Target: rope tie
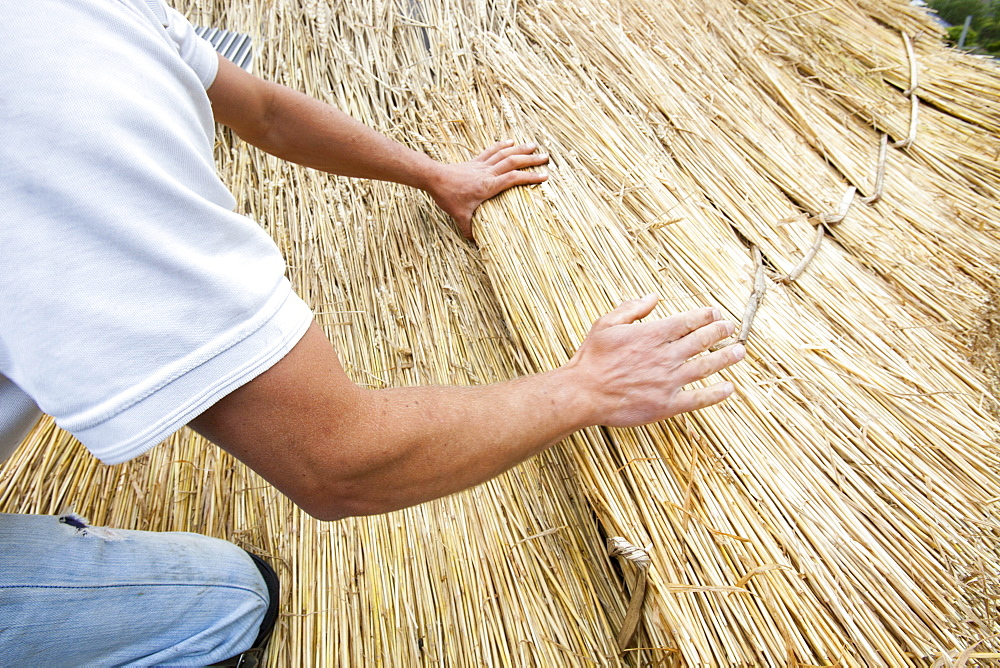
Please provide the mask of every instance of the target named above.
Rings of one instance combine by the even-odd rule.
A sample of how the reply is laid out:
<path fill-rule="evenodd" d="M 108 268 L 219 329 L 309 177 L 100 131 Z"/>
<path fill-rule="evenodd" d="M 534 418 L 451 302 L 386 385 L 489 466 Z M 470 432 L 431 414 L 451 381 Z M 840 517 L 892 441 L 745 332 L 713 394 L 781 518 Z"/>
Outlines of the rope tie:
<path fill-rule="evenodd" d="M 852 186 L 846 191 L 836 212 L 823 214 L 816 217 L 816 232 L 813 242 L 798 264 L 785 276 L 779 280 L 784 284 L 790 284 L 799 278 L 818 252 L 828 228 L 841 222 L 847 216 L 857 192 L 857 188 Z M 901 33 L 906 51 L 909 67 L 909 86 L 902 94 L 910 100 L 910 121 L 907 137 L 897 142 L 892 143 L 892 147 L 903 149 L 912 145 L 916 138 L 918 125 L 919 98 L 916 92 L 919 86 L 918 75 L 918 63 L 911 39 L 906 32 Z M 861 199 L 866 205 L 873 205 L 881 200 L 883 193 L 889 140 L 888 135 L 883 133 L 881 137 L 875 177 L 874 191 L 872 195 Z"/>
<path fill-rule="evenodd" d="M 647 551 L 630 543 L 622 537 L 610 537 L 608 541 L 608 554 L 612 557 L 620 557 L 633 564 L 638 570 L 638 575 L 622 625 L 617 641 L 618 648 L 620 652 L 624 651 L 634 635 L 637 628 L 646 591 L 648 571 L 652 561 Z"/>
<path fill-rule="evenodd" d="M 911 105 L 910 122 L 908 134 L 906 138 L 892 145 L 896 148 L 907 148 L 916 140 L 918 115 L 919 99 L 916 93 L 918 86 L 918 72 L 917 61 L 912 42 L 907 34 L 903 31 L 902 36 L 907 54 L 910 71 L 910 86 L 905 90 L 903 94 L 910 99 Z"/>
<path fill-rule="evenodd" d="M 755 266 L 754 283 L 754 290 L 744 312 L 743 318 L 741 322 L 740 331 L 737 342 L 744 345 L 749 337 L 755 316 L 767 290 L 767 284 L 762 253 L 758 246 L 752 246 L 752 252 Z"/>
<path fill-rule="evenodd" d="M 818 252 L 823 239 L 826 233 L 826 225 L 820 223 L 815 226 L 815 234 L 814 239 L 810 247 L 798 264 L 784 277 L 779 281 L 785 284 L 789 284 L 797 280 Z"/>
<path fill-rule="evenodd" d="M 883 192 L 886 164 L 888 144 L 888 134 L 881 134 L 880 147 L 875 180 L 874 191 L 872 195 L 866 198 L 862 198 L 862 202 L 868 205 L 873 205 L 881 199 Z"/>

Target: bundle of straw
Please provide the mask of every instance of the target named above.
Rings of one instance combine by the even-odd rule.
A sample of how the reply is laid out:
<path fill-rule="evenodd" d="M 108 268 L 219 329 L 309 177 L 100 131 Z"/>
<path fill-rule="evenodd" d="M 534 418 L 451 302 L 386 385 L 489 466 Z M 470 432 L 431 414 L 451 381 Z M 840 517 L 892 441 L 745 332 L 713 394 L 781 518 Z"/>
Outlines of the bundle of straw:
<path fill-rule="evenodd" d="M 976 306 L 954 300 L 954 287 L 981 294 L 998 246 L 990 236 L 971 229 L 982 284 L 961 273 L 971 251 L 929 253 L 919 234 L 939 234 L 948 221 L 938 206 L 940 221 L 895 231 L 886 250 L 871 247 L 880 236 L 856 232 L 857 246 L 823 247 L 805 279 L 788 290 L 773 285 L 750 338 L 752 363 L 732 371 L 742 397 L 728 405 L 664 425 L 607 435 L 580 463 L 601 462 L 610 443 L 619 467 L 594 467 L 589 487 L 629 503 L 601 517 L 608 534 L 633 532 L 653 544 L 647 623 L 653 646 L 675 647 L 688 663 L 742 665 L 841 660 L 862 665 L 900 665 L 952 654 L 985 641 L 995 630 L 986 600 L 998 574 L 995 543 L 996 435 L 983 380 L 949 346 L 958 328 L 941 337 L 927 327 L 971 323 Z M 469 29 L 464 41 L 484 54 L 473 71 L 456 58 L 449 78 L 476 82 L 457 95 L 442 95 L 447 117 L 462 118 L 445 137 L 467 144 L 504 133 L 539 138 L 555 159 L 554 179 L 536 193 L 512 193 L 499 206 L 485 208 L 481 232 L 488 271 L 513 325 L 540 370 L 564 361 L 593 318 L 620 298 L 658 288 L 674 307 L 716 304 L 738 319 L 751 287 L 746 240 L 764 249 L 769 265 L 783 270 L 807 237 L 788 212 L 817 216 L 823 204 L 813 193 L 839 181 L 816 126 L 795 142 L 798 189 L 784 166 L 763 169 L 772 137 L 792 137 L 809 117 L 792 114 L 803 88 L 739 88 L 740 70 L 751 59 L 757 71 L 781 69 L 750 53 L 734 64 L 732 54 L 704 48 L 711 40 L 656 34 L 693 15 L 736 16 L 722 9 L 675 5 L 677 22 L 618 7 L 546 2 L 523 11 L 521 31 L 498 35 Z M 884 227 L 894 219 L 864 208 L 856 217 Z M 759 95 L 779 89 L 784 94 L 774 114 L 775 101 Z M 753 25 L 717 33 L 748 35 Z M 845 118 L 821 119 L 826 128 Z"/>
<path fill-rule="evenodd" d="M 658 314 L 713 304 L 739 322 L 755 290 L 765 287 L 753 324 L 741 322 L 749 347 L 748 361 L 726 373 L 738 395 L 722 406 L 636 430 L 590 429 L 480 488 L 398 513 L 326 524 L 308 518 L 242 465 L 187 430 L 127 466 L 102 467 L 46 421 L 0 471 L 0 509 L 21 512 L 57 512 L 69 504 L 95 522 L 128 528 L 198 531 L 234 540 L 276 561 L 286 587 L 270 665 L 918 665 L 960 663 L 1000 651 L 991 593 L 1000 583 L 997 509 L 1000 477 L 991 380 L 966 359 L 963 341 L 975 335 L 996 282 L 999 172 L 993 163 L 1000 113 L 975 99 L 1000 87 L 995 67 L 945 51 L 925 15 L 903 3 L 872 2 L 833 6 L 800 1 L 691 3 L 524 1 L 518 3 L 275 1 L 188 0 L 177 4 L 193 21 L 253 34 L 261 74 L 327 100 L 382 131 L 442 159 L 460 160 L 501 137 L 536 140 L 551 157 L 549 183 L 505 194 L 480 208 L 477 251 L 465 244 L 425 196 L 395 186 L 337 179 L 281 163 L 221 134 L 217 158 L 244 211 L 265 225 L 289 260 L 289 276 L 337 347 L 353 380 L 374 388 L 429 383 L 481 384 L 563 364 L 594 320 L 624 299 L 657 290 L 664 299 Z M 649 561 L 620 561 L 606 552 L 607 537 L 621 537 Z M 642 588 L 638 634 L 621 633 L 630 597 Z M 794 281 L 782 282 L 819 238 L 813 258 Z M 857 198 L 839 223 L 829 217 L 853 191 Z M 911 132 L 914 95 L 919 112 L 916 139 L 897 147 Z"/>

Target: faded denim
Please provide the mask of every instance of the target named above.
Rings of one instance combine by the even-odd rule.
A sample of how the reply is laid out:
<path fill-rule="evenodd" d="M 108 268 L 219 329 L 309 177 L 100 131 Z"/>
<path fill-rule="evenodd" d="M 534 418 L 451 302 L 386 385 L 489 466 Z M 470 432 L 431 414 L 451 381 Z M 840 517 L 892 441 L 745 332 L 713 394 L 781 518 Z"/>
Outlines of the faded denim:
<path fill-rule="evenodd" d="M 243 550 L 225 541 L 188 533 L 159 533 L 105 529 L 88 526 L 74 517 L 0 514 L 0 663 L 15 666 L 206 665 L 238 655 L 253 644 L 268 605 L 268 590 L 255 564 Z"/>

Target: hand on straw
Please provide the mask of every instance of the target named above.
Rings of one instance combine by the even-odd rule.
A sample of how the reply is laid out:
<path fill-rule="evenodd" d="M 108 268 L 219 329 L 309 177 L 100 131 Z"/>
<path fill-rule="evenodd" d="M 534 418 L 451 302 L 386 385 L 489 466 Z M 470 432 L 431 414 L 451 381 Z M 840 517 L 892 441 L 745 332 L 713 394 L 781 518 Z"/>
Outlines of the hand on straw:
<path fill-rule="evenodd" d="M 282 159 L 337 175 L 390 181 L 422 189 L 428 192 L 439 206 L 454 219 L 463 235 L 472 240 L 471 216 L 482 202 L 514 186 L 539 183 L 548 179 L 544 173 L 522 170 L 548 163 L 548 155 L 535 153 L 535 144 L 516 145 L 510 140 L 498 142 L 470 161 L 452 164 L 438 162 L 426 154 L 407 147 L 325 103 L 289 88 L 252 76 L 220 55 L 218 75 L 208 91 L 215 120 L 229 127 L 247 142 Z"/>
<path fill-rule="evenodd" d="M 566 367 L 579 374 L 579 385 L 592 405 L 593 415 L 591 423 L 619 427 L 639 426 L 718 403 L 730 396 L 734 389 L 729 381 L 686 391 L 686 385 L 703 379 L 743 359 L 746 351 L 740 343 L 710 353 L 706 351 L 735 332 L 733 323 L 720 320 L 720 314 L 716 308 L 702 308 L 659 320 L 642 323 L 635 322 L 650 314 L 659 300 L 656 294 L 651 294 L 639 299 L 626 302 L 596 321 L 586 339 Z"/>
<path fill-rule="evenodd" d="M 473 239 L 471 219 L 475 211 L 483 202 L 512 187 L 521 185 L 542 183 L 548 176 L 543 172 L 522 170 L 529 167 L 536 167 L 548 163 L 548 155 L 535 153 L 537 146 L 532 143 L 517 145 L 511 140 L 496 143 L 472 160 L 461 163 L 442 165 L 434 182 L 428 191 L 439 206 L 455 220 L 461 233 L 468 239 Z"/>

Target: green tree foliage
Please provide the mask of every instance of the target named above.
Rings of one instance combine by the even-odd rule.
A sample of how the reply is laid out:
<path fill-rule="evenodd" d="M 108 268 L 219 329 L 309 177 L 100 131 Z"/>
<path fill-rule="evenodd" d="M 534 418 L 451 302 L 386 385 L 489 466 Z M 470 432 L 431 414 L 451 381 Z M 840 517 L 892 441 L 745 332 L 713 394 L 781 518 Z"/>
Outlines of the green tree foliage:
<path fill-rule="evenodd" d="M 973 17 L 964 45 L 966 49 L 979 53 L 984 53 L 995 56 L 1000 56 L 1000 0 L 928 0 L 930 8 L 934 10 L 940 18 L 951 25 L 947 30 L 949 44 L 957 45 L 967 16 Z"/>
<path fill-rule="evenodd" d="M 962 26 L 967 16 L 974 16 L 973 23 L 976 24 L 976 17 L 983 15 L 986 7 L 984 3 L 979 0 L 931 0 L 930 5 L 944 21 L 955 26 Z"/>

